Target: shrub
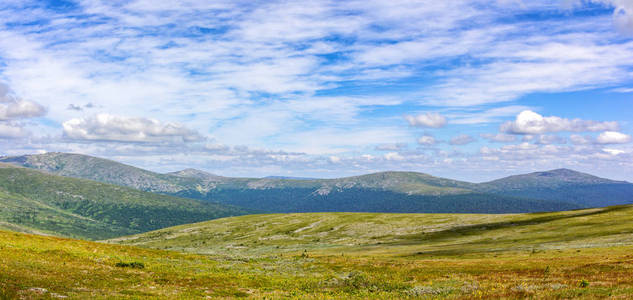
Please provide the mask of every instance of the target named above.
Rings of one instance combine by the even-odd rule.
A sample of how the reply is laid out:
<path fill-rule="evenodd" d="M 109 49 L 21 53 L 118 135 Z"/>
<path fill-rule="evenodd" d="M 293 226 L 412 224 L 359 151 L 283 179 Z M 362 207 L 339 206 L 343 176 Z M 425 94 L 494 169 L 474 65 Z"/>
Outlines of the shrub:
<path fill-rule="evenodd" d="M 145 267 L 143 263 L 139 262 L 129 262 L 131 263 L 123 262 L 118 262 L 114 265 L 117 267 L 125 268 L 129 268 L 144 269 Z"/>

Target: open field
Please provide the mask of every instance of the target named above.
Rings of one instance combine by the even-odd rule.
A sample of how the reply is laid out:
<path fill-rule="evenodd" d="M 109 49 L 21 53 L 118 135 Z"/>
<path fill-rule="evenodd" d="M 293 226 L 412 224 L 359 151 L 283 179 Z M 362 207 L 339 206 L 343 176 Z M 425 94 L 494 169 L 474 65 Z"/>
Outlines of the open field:
<path fill-rule="evenodd" d="M 328 298 L 449 298 L 456 299 L 479 298 L 626 298 L 633 294 L 633 245 L 627 245 L 633 218 L 632 208 L 627 206 L 561 213 L 516 215 L 442 215 L 334 214 L 259 215 L 225 219 L 222 229 L 220 220 L 167 229 L 142 235 L 145 247 L 161 247 L 209 254 L 186 253 L 0 231 L 0 293 L 6 298 L 20 297 L 29 299 L 62 297 L 77 298 L 202 298 L 206 297 L 297 298 L 317 299 Z M 205 235 L 207 247 L 199 236 L 205 227 L 214 228 L 216 235 Z M 141 243 L 141 239 L 128 237 L 117 241 Z M 160 244 L 157 234 L 170 233 L 161 238 L 171 237 Z M 315 242 L 314 234 L 320 234 L 320 240 Z M 244 243 L 239 248 L 232 243 Z M 330 235 L 321 233 L 327 228 Z"/>
<path fill-rule="evenodd" d="M 296 253 L 306 250 L 310 253 L 328 254 L 409 256 L 432 255 L 459 255 L 502 252 L 507 251 L 535 251 L 579 248 L 633 245 L 633 206 L 616 206 L 604 208 L 550 213 L 493 215 L 479 214 L 387 214 L 365 213 L 325 213 L 254 215 L 227 218 L 173 227 L 142 234 L 115 239 L 110 242 L 202 254 L 213 254 L 252 257 L 282 253 Z"/>
<path fill-rule="evenodd" d="M 20 297 L 29 299 L 65 297 L 78 298 L 128 298 L 155 297 L 174 298 L 233 297 L 275 298 L 294 297 L 318 299 L 327 298 L 515 298 L 520 297 L 551 298 L 555 297 L 570 298 L 628 297 L 633 291 L 633 247 L 626 246 L 606 248 L 572 249 L 544 251 L 516 251 L 476 255 L 440 256 L 429 255 L 397 257 L 380 255 L 360 256 L 338 255 L 274 255 L 248 259 L 233 258 L 226 256 L 206 256 L 49 237 L 36 236 L 2 231 L 0 236 L 0 291 L 4 298 Z M 143 268 L 135 267 L 134 262 L 143 264 Z"/>

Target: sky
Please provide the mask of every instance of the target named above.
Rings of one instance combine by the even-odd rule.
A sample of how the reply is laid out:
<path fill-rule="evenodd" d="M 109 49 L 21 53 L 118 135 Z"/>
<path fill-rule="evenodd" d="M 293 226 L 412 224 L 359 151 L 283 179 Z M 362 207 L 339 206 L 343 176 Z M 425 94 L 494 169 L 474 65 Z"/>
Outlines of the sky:
<path fill-rule="evenodd" d="M 260 177 L 268 175 L 331 178 L 390 170 L 413 171 L 477 182 L 533 171 L 568 168 L 608 178 L 633 182 L 633 0 L 500 0 L 402 1 L 398 0 L 232 1 L 69 0 L 55 1 L 3 0 L 0 4 L 0 155 L 17 155 L 50 152 L 73 152 L 104 157 L 163 173 L 190 167 L 226 176 Z"/>

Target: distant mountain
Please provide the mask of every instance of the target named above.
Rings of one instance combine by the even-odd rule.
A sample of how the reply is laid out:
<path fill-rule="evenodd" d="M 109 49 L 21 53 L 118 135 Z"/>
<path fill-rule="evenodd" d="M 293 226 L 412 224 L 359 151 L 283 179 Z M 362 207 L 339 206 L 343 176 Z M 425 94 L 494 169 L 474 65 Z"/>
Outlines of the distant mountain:
<path fill-rule="evenodd" d="M 110 160 L 85 155 L 65 153 L 52 152 L 38 155 L 28 155 L 0 158 L 0 162 L 3 162 L 43 171 L 52 174 L 63 176 L 81 178 L 135 188 L 146 191 L 161 192 L 177 192 L 184 186 L 195 182 L 187 177 L 172 176 L 153 172 L 131 166 Z"/>
<path fill-rule="evenodd" d="M 314 180 L 318 178 L 315 178 L 301 177 L 285 176 L 266 176 L 265 179 L 281 179 L 298 180 Z"/>
<path fill-rule="evenodd" d="M 109 160 L 77 154 L 57 153 L 0 158 L 2 161 L 26 167 L 39 169 L 53 174 L 90 179 L 148 191 L 233 205 L 251 209 L 269 212 L 327 212 L 336 211 L 359 212 L 431 212 L 490 213 L 531 212 L 576 209 L 584 206 L 558 199 L 548 200 L 524 198 L 506 194 L 497 195 L 489 192 L 477 184 L 436 177 L 427 174 L 412 172 L 385 172 L 335 179 L 308 179 L 302 180 L 279 178 L 238 178 L 224 177 L 193 169 L 187 169 L 177 172 L 161 174 L 133 167 Z"/>
<path fill-rule="evenodd" d="M 194 178 L 207 181 L 221 181 L 224 177 L 213 174 L 203 171 L 191 168 L 188 168 L 183 170 L 175 172 L 167 173 L 167 175 L 169 175 L 186 178 Z"/>
<path fill-rule="evenodd" d="M 252 211 L 226 205 L 145 192 L 135 189 L 97 182 L 90 180 L 58 176 L 2 163 L 0 167 L 0 227 L 25 232 L 45 233 L 64 236 L 91 239 L 104 239 L 127 234 L 144 232 L 165 227 L 222 217 L 246 214 Z"/>
<path fill-rule="evenodd" d="M 521 197 L 569 202 L 586 207 L 599 207 L 633 203 L 633 184 L 623 181 L 614 181 L 567 169 L 558 169 L 554 170 L 511 176 L 480 184 L 477 189 L 482 192 Z"/>

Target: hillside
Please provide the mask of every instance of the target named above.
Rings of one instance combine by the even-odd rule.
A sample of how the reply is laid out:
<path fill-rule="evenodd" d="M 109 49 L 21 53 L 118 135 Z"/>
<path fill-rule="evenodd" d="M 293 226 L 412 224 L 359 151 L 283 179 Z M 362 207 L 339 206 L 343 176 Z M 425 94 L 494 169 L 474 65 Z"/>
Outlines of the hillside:
<path fill-rule="evenodd" d="M 512 176 L 480 184 L 477 189 L 481 192 L 512 196 L 570 202 L 587 207 L 599 207 L 633 203 L 633 184 L 623 181 L 614 181 L 567 169 L 559 169 L 548 171 Z"/>
<path fill-rule="evenodd" d="M 228 216 L 244 214 L 246 210 L 230 206 L 144 192 L 134 189 L 87 180 L 58 176 L 0 163 L 0 228 L 26 232 L 43 233 L 89 239 L 100 239 L 147 231 L 170 226 Z"/>
<path fill-rule="evenodd" d="M 85 178 L 160 193 L 233 205 L 255 210 L 280 213 L 285 212 L 329 212 L 336 211 L 359 212 L 370 212 L 451 213 L 509 213 L 565 210 L 585 207 L 558 198 L 554 200 L 528 199 L 511 195 L 493 195 L 487 192 L 478 190 L 476 184 L 431 176 L 427 174 L 412 172 L 384 172 L 352 177 L 332 179 L 287 179 L 271 177 L 265 178 L 238 178 L 224 177 L 193 169 L 165 174 L 151 172 L 108 160 L 83 155 L 60 153 L 43 154 L 1 158 L 0 161 L 70 177 Z"/>
<path fill-rule="evenodd" d="M 196 298 L 317 299 L 479 299 L 566 299 L 629 298 L 633 287 L 632 235 L 633 231 L 632 206 L 625 206 L 569 212 L 509 215 L 441 215 L 336 213 L 244 216 L 181 226 L 115 240 L 115 242 L 209 254 L 199 255 L 122 245 L 117 245 L 0 231 L 0 299 L 100 298 L 113 299 L 192 299 Z"/>
<path fill-rule="evenodd" d="M 195 181 L 184 177 L 172 176 L 156 173 L 110 160 L 85 155 L 66 153 L 53 152 L 39 155 L 28 155 L 0 158 L 0 162 L 7 163 L 24 167 L 39 170 L 56 175 L 86 179 L 129 187 L 146 191 L 172 193 L 182 190 L 184 186 L 190 185 L 195 187 Z"/>
<path fill-rule="evenodd" d="M 516 251 L 549 250 L 624 245 L 633 245 L 633 206 L 616 206 L 604 208 L 551 213 L 498 215 L 468 214 L 378 214 L 356 213 L 324 213 L 253 215 L 234 217 L 178 226 L 132 236 L 114 239 L 110 242 L 154 248 L 175 250 L 196 253 L 253 256 L 302 251 L 306 250 L 311 253 L 338 254 L 370 253 L 384 255 L 454 255 Z"/>

